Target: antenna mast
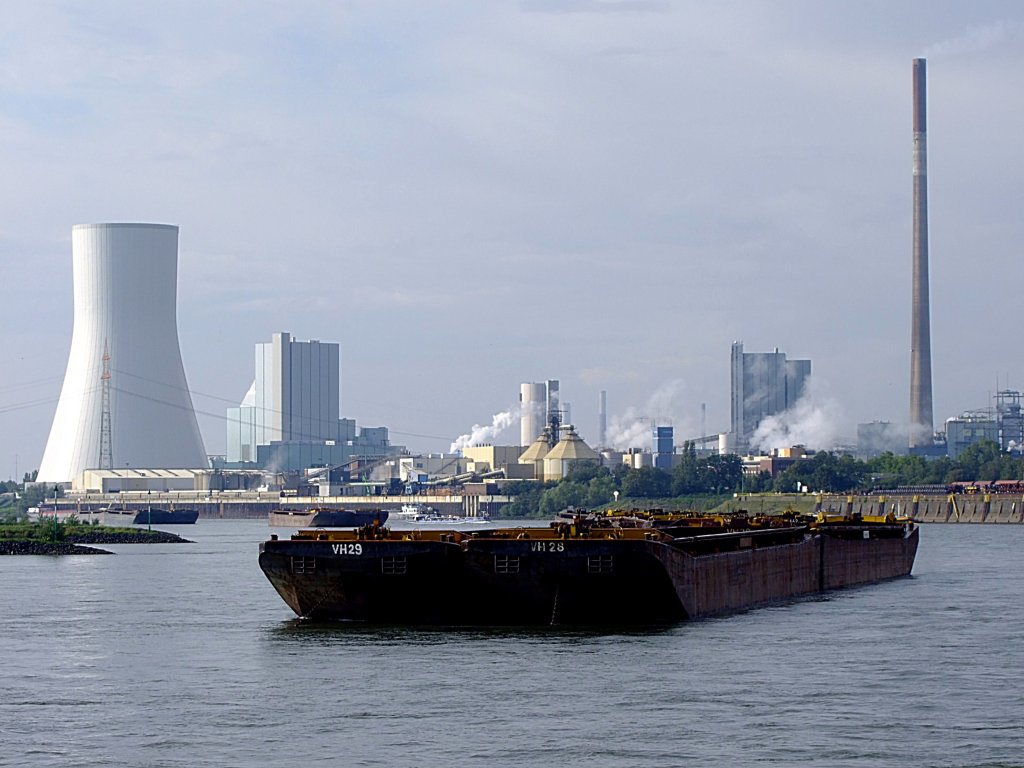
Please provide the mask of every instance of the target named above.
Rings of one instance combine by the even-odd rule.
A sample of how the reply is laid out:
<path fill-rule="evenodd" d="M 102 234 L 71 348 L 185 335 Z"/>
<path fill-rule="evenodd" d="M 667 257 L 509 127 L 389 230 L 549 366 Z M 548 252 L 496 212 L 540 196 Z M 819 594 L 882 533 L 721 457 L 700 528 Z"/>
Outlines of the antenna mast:
<path fill-rule="evenodd" d="M 113 469 L 111 422 L 110 393 L 110 373 L 109 366 L 110 356 L 107 342 L 105 339 L 102 360 L 101 389 L 102 395 L 100 437 L 100 452 L 99 469 Z"/>

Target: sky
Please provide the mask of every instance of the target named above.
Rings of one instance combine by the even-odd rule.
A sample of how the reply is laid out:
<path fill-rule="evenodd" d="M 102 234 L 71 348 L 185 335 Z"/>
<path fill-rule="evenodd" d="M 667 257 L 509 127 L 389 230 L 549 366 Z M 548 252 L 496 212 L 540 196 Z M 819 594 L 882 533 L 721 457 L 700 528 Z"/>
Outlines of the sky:
<path fill-rule="evenodd" d="M 936 425 L 964 410 L 986 407 L 996 388 L 1024 389 L 1024 363 L 1019 352 L 1024 108 L 1024 8 L 1019 2 L 696 2 L 668 0 L 231 1 L 155 3 L 41 0 L 5 6 L 0 38 L 0 361 L 0 478 L 38 467 L 62 383 L 72 328 L 71 226 L 80 222 L 147 221 L 179 225 L 178 325 L 182 355 L 208 452 L 225 450 L 224 408 L 241 401 L 253 378 L 254 345 L 277 331 L 341 344 L 341 413 L 364 426 L 390 426 L 394 442 L 433 452 L 515 406 L 520 382 L 557 378 L 583 439 L 596 440 L 598 392 L 607 390 L 609 418 L 626 432 L 631 421 L 672 423 L 678 439 L 700 433 L 703 406 L 708 433 L 728 430 L 730 344 L 811 360 L 818 418 L 833 435 L 853 439 L 858 421 L 907 421 L 909 398 L 911 203 L 911 61 L 927 57 L 933 375 Z M 518 442 L 513 426 L 495 442 Z"/>

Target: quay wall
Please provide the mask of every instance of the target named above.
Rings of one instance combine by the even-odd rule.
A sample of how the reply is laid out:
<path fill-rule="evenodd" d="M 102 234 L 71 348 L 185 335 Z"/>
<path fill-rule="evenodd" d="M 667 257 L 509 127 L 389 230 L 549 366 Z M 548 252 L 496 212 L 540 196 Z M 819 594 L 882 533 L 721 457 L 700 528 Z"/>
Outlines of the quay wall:
<path fill-rule="evenodd" d="M 905 515 L 920 523 L 1024 523 L 1024 495 L 1014 494 L 888 495 L 879 494 L 870 496 L 822 495 L 816 506 L 816 511 L 837 514 L 886 515 L 891 513 L 897 516 Z"/>
<path fill-rule="evenodd" d="M 268 518 L 270 513 L 281 509 L 306 510 L 320 507 L 334 509 L 382 509 L 397 510 L 404 504 L 417 504 L 427 506 L 445 514 L 473 516 L 489 515 L 512 501 L 508 496 L 455 495 L 303 497 L 282 495 L 271 492 L 225 492 L 219 493 L 179 491 L 158 492 L 125 492 L 118 494 L 88 493 L 71 495 L 57 499 L 56 503 L 58 515 L 74 515 L 88 520 L 100 513 L 104 508 L 134 510 L 144 510 L 148 505 L 154 507 L 198 510 L 200 518 L 245 519 Z M 40 506 L 52 512 L 55 500 L 49 499 Z"/>

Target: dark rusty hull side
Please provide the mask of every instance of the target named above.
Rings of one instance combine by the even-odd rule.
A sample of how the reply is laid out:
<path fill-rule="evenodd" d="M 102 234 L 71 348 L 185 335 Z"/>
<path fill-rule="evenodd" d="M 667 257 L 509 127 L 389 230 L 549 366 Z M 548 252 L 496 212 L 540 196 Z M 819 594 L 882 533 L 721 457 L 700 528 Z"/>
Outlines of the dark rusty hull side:
<path fill-rule="evenodd" d="M 269 541 L 261 545 L 260 566 L 275 589 L 298 616 L 384 623 L 450 623 L 457 620 L 464 587 L 461 550 L 457 544 L 441 542 L 395 542 L 361 541 L 358 554 L 350 544 L 339 554 L 330 542 Z"/>
<path fill-rule="evenodd" d="M 818 592 L 820 548 L 814 538 L 808 537 L 798 543 L 696 556 L 672 547 L 665 547 L 658 551 L 663 564 L 670 576 L 678 597 L 688 616 L 693 618 L 737 611 L 754 606 Z"/>
<path fill-rule="evenodd" d="M 466 543 L 465 554 L 468 582 L 473 585 L 474 599 L 471 605 L 464 606 L 464 615 L 473 623 L 522 625 L 527 624 L 650 624 L 678 622 L 686 617 L 668 575 L 653 551 L 663 545 L 654 542 L 601 540 L 531 541 L 477 539 Z"/>
<path fill-rule="evenodd" d="M 904 536 L 863 539 L 840 538 L 821 534 L 809 535 L 799 542 L 768 547 L 694 556 L 675 548 L 666 547 L 656 551 L 671 578 L 680 602 L 689 617 L 693 618 L 727 613 L 825 591 L 906 576 L 910 574 L 918 547 L 919 529 L 915 527 Z"/>
<path fill-rule="evenodd" d="M 822 536 L 822 566 L 821 589 L 825 590 L 876 582 L 909 575 L 913 566 L 918 546 L 920 528 L 916 526 L 904 537 L 873 538 L 866 540 L 828 536 Z"/>

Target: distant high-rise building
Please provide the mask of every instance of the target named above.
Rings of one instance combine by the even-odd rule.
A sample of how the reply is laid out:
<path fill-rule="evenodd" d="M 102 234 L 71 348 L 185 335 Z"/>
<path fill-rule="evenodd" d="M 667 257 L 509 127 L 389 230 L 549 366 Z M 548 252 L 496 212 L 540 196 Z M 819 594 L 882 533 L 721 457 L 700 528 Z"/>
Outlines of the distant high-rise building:
<path fill-rule="evenodd" d="M 674 430 L 672 426 L 653 426 L 652 431 L 652 444 L 653 464 L 656 468 L 671 471 L 673 465 L 674 443 Z"/>
<path fill-rule="evenodd" d="M 178 226 L 142 223 L 78 224 L 71 229 L 74 293 L 74 326 L 66 374 L 47 445 L 37 474 L 40 482 L 69 482 L 86 469 L 143 468 L 202 468 L 208 465 L 182 362 L 176 322 Z"/>
<path fill-rule="evenodd" d="M 337 343 L 293 340 L 289 333 L 272 333 L 271 341 L 255 344 L 255 379 L 240 407 L 228 410 L 228 432 L 227 461 L 256 461 L 257 446 L 279 441 L 314 441 L 337 440 L 339 436 L 340 347 Z"/>
<path fill-rule="evenodd" d="M 758 425 L 765 417 L 783 412 L 793 407 L 803 394 L 811 372 L 811 362 L 807 360 L 787 360 L 785 354 L 777 350 L 769 353 L 744 353 L 742 342 L 734 342 L 731 351 L 731 429 L 736 450 L 743 453 L 750 448 L 750 441 Z"/>
<path fill-rule="evenodd" d="M 255 344 L 255 379 L 240 406 L 227 409 L 227 445 L 226 460 L 229 464 L 252 462 L 261 467 L 284 471 L 343 463 L 354 457 L 376 458 L 401 452 L 401 446 L 391 446 L 387 427 L 363 427 L 357 430 L 355 420 L 339 418 L 340 349 L 338 343 L 294 340 L 288 333 L 274 333 L 270 342 Z"/>

